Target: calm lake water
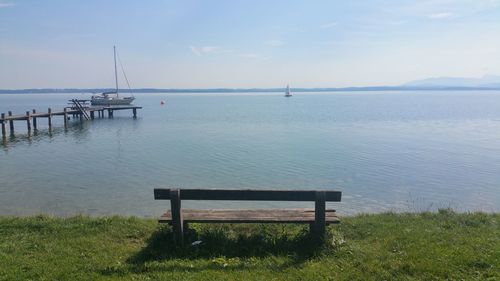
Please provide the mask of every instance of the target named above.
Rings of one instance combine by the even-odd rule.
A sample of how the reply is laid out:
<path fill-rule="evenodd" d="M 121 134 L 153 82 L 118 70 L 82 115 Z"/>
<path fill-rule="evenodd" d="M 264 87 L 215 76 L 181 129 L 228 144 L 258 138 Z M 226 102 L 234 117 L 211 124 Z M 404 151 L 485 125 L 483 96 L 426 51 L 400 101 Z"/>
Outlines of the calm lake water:
<path fill-rule="evenodd" d="M 19 215 L 46 214 L 63 215 L 86 214 L 93 215 L 116 214 L 155 217 L 170 204 L 153 200 L 153 187 L 217 188 L 247 188 L 330 189 L 343 191 L 343 202 L 330 205 L 344 215 L 362 212 L 434 210 L 449 207 L 462 211 L 500 211 L 500 91 L 426 92 L 365 92 L 297 93 L 291 98 L 284 98 L 281 93 L 204 94 L 136 94 L 136 105 L 144 106 L 134 121 L 130 112 L 117 112 L 114 119 L 98 119 L 82 123 L 72 119 L 68 129 L 64 131 L 62 117 L 54 117 L 54 131 L 48 132 L 46 119 L 39 120 L 39 131 L 31 136 L 26 135 L 26 122 L 16 122 L 16 135 L 0 144 L 0 215 Z M 12 111 L 21 114 L 34 108 L 40 111 L 63 108 L 69 98 L 89 96 L 77 94 L 0 94 L 0 112 Z M 257 206 L 252 203 L 191 202 L 190 207 Z M 263 203 L 256 207 L 277 207 L 278 203 Z"/>

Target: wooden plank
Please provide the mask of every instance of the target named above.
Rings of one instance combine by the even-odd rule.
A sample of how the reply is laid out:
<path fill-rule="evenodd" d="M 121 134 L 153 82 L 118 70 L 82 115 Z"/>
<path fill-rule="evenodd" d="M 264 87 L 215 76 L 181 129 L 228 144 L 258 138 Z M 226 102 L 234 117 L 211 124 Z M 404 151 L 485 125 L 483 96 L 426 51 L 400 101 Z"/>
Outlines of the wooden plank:
<path fill-rule="evenodd" d="M 6 136 L 6 132 L 5 117 L 5 113 L 1 113 L 1 118 L 2 120 L 1 125 L 2 137 L 5 137 Z"/>
<path fill-rule="evenodd" d="M 68 125 L 68 113 L 67 108 L 64 108 L 63 113 L 65 114 L 63 115 L 64 121 L 64 128 L 67 129 Z"/>
<path fill-rule="evenodd" d="M 183 241 L 184 236 L 183 233 L 183 219 L 181 207 L 181 203 L 180 194 L 179 190 L 172 190 L 171 193 L 171 213 L 172 223 L 174 231 L 174 242 L 183 244 Z"/>
<path fill-rule="evenodd" d="M 36 114 L 36 110 L 34 108 L 32 111 L 33 113 L 32 115 L 33 119 L 32 117 L 33 121 L 33 127 L 36 132 L 37 129 L 37 120 L 36 116 L 33 116 Z"/>
<path fill-rule="evenodd" d="M 13 120 L 10 120 L 9 123 L 10 134 L 13 135 L 14 135 L 14 125 Z M 8 116 L 10 117 L 12 116 L 12 112 L 10 111 L 8 111 Z"/>
<path fill-rule="evenodd" d="M 326 212 L 325 214 L 326 206 L 325 200 L 326 194 L 322 191 L 318 191 L 317 193 L 316 191 L 315 210 L 314 235 L 315 234 L 319 239 L 323 239 L 325 234 L 326 224 Z"/>
<path fill-rule="evenodd" d="M 77 109 L 67 109 L 65 113 L 65 111 L 61 111 L 39 112 L 33 112 L 30 117 L 45 117 L 45 118 L 53 116 L 58 116 L 68 114 L 74 114 L 81 113 L 81 110 Z M 12 111 L 9 116 L 8 114 L 5 118 L 3 118 L 3 121 L 18 120 L 26 120 L 26 115 L 12 115 Z M 118 110 L 142 109 L 142 107 L 136 107 L 118 108 L 111 107 L 109 108 L 115 111 Z M 101 111 L 105 108 L 92 108 L 88 111 L 90 112 L 95 111 Z"/>
<path fill-rule="evenodd" d="M 102 108 L 104 109 L 121 110 L 139 109 L 142 109 L 142 107 L 138 106 L 107 106 Z"/>
<path fill-rule="evenodd" d="M 6 116 L 6 120 L 13 121 L 22 121 L 27 119 L 27 116 L 25 115 L 15 115 L 7 117 Z"/>
<path fill-rule="evenodd" d="M 185 212 L 192 213 L 202 213 L 206 217 L 213 217 L 220 216 L 224 217 L 226 214 L 230 216 L 235 215 L 233 214 L 238 213 L 238 216 L 243 216 L 247 215 L 253 217 L 275 217 L 280 215 L 285 216 L 289 216 L 293 217 L 298 216 L 302 217 L 315 218 L 315 214 L 314 209 L 228 209 L 200 209 L 192 209 L 190 210 L 183 210 L 183 216 Z M 328 210 L 328 216 L 336 216 L 335 210 Z"/>
<path fill-rule="evenodd" d="M 27 128 L 28 133 L 31 132 L 31 122 L 30 111 L 26 111 Z"/>
<path fill-rule="evenodd" d="M 250 209 L 252 210 L 244 209 L 231 210 L 225 209 L 208 210 L 188 209 L 183 211 L 183 218 L 184 222 L 225 223 L 313 223 L 315 220 L 314 210 L 310 209 Z M 325 218 L 325 222 L 328 224 L 338 223 L 340 222 L 334 210 L 327 210 Z M 172 214 L 169 210 L 160 218 L 159 222 L 172 222 Z"/>
<path fill-rule="evenodd" d="M 316 190 L 264 190 L 249 189 L 245 190 L 237 189 L 180 189 L 180 196 L 181 200 L 231 200 L 254 201 L 316 201 Z M 321 190 L 321 191 L 325 192 L 325 201 L 333 202 L 333 201 L 337 202 L 341 201 L 341 191 Z M 154 189 L 154 198 L 166 200 L 170 199 L 170 191 L 173 189 Z"/>
<path fill-rule="evenodd" d="M 52 112 L 51 108 L 48 108 L 48 117 L 47 115 L 48 120 L 48 124 L 49 132 L 52 128 Z"/>

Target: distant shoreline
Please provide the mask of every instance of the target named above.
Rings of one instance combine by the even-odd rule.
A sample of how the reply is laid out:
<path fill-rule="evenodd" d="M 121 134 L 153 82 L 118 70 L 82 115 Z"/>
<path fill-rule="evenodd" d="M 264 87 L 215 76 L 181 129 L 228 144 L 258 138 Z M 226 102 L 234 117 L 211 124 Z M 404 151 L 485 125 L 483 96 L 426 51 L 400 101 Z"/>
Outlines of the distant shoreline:
<path fill-rule="evenodd" d="M 445 86 L 441 87 L 437 86 L 429 87 L 390 86 L 389 86 L 380 86 L 376 87 L 355 87 L 333 88 L 291 88 L 292 92 L 348 92 L 371 91 L 451 91 L 468 91 L 472 90 L 477 91 L 485 91 L 500 90 L 500 87 L 461 87 Z M 151 88 L 137 88 L 139 89 L 120 90 L 121 92 L 128 93 L 237 93 L 260 92 L 284 92 L 286 88 L 218 88 L 196 89 L 173 89 Z M 0 94 L 52 93 L 99 93 L 115 90 L 108 88 L 43 88 L 41 89 L 0 89 Z"/>

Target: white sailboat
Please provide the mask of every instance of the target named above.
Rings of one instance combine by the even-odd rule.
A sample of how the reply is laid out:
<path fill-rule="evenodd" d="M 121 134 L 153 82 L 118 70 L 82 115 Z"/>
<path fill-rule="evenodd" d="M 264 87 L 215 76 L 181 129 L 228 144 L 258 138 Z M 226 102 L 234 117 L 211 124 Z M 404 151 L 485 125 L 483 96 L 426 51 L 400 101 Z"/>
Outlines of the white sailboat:
<path fill-rule="evenodd" d="M 285 95 L 285 97 L 291 97 L 292 96 L 289 85 L 287 84 Z"/>
<path fill-rule="evenodd" d="M 91 99 L 91 105 L 104 105 L 108 106 L 115 105 L 128 105 L 135 99 L 133 96 L 127 97 L 120 97 L 118 92 L 118 78 L 117 74 L 116 53 L 116 48 L 115 46 L 113 47 L 114 51 L 114 57 L 115 79 L 115 85 L 116 87 L 114 92 L 105 92 L 99 95 L 93 95 Z M 127 82 L 128 84 L 128 79 Z"/>

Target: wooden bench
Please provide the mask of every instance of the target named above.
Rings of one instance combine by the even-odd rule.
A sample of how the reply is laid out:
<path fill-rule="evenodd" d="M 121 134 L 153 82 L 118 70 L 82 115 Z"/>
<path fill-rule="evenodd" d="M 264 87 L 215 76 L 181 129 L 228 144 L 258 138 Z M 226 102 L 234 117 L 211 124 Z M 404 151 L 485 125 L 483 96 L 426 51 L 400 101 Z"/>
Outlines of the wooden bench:
<path fill-rule="evenodd" d="M 174 232 L 174 239 L 179 243 L 183 243 L 185 223 L 195 222 L 202 223 L 306 223 L 310 225 L 311 232 L 320 239 L 324 237 L 326 225 L 340 222 L 334 210 L 326 210 L 326 202 L 341 202 L 341 191 L 319 190 L 256 190 L 200 189 L 154 189 L 154 198 L 160 200 L 170 200 L 171 204 L 171 210 L 162 215 L 159 222 L 172 224 Z M 234 210 L 224 209 L 191 209 L 181 210 L 181 200 L 229 200 L 234 201 L 238 200 L 243 201 L 308 201 L 315 202 L 315 209 L 258 209 L 246 210 L 238 209 Z"/>

